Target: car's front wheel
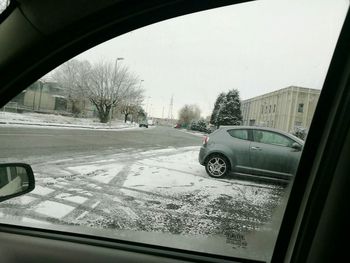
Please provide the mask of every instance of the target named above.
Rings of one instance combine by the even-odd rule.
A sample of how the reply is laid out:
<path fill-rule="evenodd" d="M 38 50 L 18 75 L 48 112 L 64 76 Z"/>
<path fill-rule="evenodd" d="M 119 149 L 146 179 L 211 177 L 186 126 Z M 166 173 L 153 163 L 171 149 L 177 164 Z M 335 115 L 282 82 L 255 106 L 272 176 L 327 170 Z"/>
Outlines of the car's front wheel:
<path fill-rule="evenodd" d="M 217 178 L 226 176 L 228 173 L 230 169 L 229 162 L 226 157 L 223 156 L 218 154 L 213 154 L 215 155 L 211 155 L 207 160 L 205 165 L 206 171 L 207 172 L 209 176 Z"/>

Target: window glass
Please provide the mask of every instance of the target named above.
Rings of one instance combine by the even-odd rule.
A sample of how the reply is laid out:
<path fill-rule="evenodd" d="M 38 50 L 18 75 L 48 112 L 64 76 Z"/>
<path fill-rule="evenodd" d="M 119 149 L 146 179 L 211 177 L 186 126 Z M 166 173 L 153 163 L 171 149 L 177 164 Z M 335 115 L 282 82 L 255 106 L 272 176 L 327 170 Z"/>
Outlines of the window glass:
<path fill-rule="evenodd" d="M 0 188 L 1 188 L 6 185 L 8 184 L 10 179 L 9 180 L 8 175 L 7 168 L 3 167 L 0 167 Z"/>
<path fill-rule="evenodd" d="M 238 129 L 234 129 L 232 130 L 228 130 L 228 132 L 232 137 L 244 140 L 248 140 L 248 134 L 247 130 Z"/>
<path fill-rule="evenodd" d="M 269 144 L 282 146 L 291 147 L 294 141 L 282 135 L 278 134 L 274 132 L 265 131 L 259 130 L 253 130 L 253 138 L 255 142 L 264 143 Z"/>
<path fill-rule="evenodd" d="M 10 2 L 10 0 L 0 0 L 0 14 L 9 6 Z"/>
<path fill-rule="evenodd" d="M 249 146 L 255 142 L 227 143 L 228 134 L 216 130 L 224 126 L 243 126 L 238 130 L 233 129 L 228 133 L 235 138 L 247 140 L 246 126 L 274 126 L 275 132 L 254 132 L 254 141 L 276 145 L 290 146 L 292 141 L 283 134 L 294 134 L 300 138 L 306 138 L 318 100 L 349 4 L 349 0 L 302 0 L 298 1 L 276 0 L 262 0 L 219 8 L 162 21 L 119 36 L 73 58 L 33 83 L 0 109 L 0 163 L 27 163 L 33 168 L 36 187 L 31 193 L 0 203 L 0 222 L 11 224 L 75 232 L 186 250 L 266 261 L 270 261 L 293 179 L 302 151 L 289 151 L 282 147 L 255 147 L 253 152 Z M 2 177 L 5 172 L 0 170 L 0 185 L 12 178 Z M 278 174 L 292 179 L 282 185 Z M 298 114 L 302 103 L 303 113 Z"/>
<path fill-rule="evenodd" d="M 298 106 L 298 111 L 299 113 L 303 113 L 304 104 L 302 103 L 301 102 Z"/>

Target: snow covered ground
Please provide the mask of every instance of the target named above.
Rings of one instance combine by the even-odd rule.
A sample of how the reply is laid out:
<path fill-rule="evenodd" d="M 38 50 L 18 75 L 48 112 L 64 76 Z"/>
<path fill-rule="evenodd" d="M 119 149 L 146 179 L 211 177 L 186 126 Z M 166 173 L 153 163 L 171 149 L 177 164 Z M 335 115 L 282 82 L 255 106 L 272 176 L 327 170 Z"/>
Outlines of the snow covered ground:
<path fill-rule="evenodd" d="M 134 128 L 139 126 L 135 123 L 125 123 L 119 120 L 114 120 L 110 123 L 101 123 L 95 118 L 77 118 L 66 116 L 51 114 L 27 113 L 15 113 L 0 111 L 0 126 L 10 126 L 8 125 L 19 127 L 17 126 L 29 125 L 32 127 L 38 127 L 65 128 L 72 128 L 95 129 L 117 129 Z"/>
<path fill-rule="evenodd" d="M 176 148 L 171 147 L 163 149 L 154 149 L 145 152 L 127 149 L 107 155 L 80 156 L 74 159 L 66 158 L 51 160 L 31 160 L 36 178 L 36 189 L 27 195 L 3 202 L 0 209 L 1 220 L 13 223 L 17 222 L 43 227 L 50 225 L 58 228 L 63 225 L 75 225 L 98 229 L 125 230 L 165 233 L 196 237 L 201 236 L 206 237 L 225 236 L 228 244 L 235 248 L 248 246 L 243 236 L 264 227 L 270 220 L 284 193 L 284 188 L 277 185 L 257 183 L 228 178 L 224 179 L 215 179 L 207 176 L 203 167 L 198 162 L 198 147 L 188 147 Z"/>
<path fill-rule="evenodd" d="M 190 134 L 200 137 L 205 137 L 203 136 L 207 133 L 203 133 L 196 131 L 195 131 L 184 129 L 178 129 L 179 131 Z"/>

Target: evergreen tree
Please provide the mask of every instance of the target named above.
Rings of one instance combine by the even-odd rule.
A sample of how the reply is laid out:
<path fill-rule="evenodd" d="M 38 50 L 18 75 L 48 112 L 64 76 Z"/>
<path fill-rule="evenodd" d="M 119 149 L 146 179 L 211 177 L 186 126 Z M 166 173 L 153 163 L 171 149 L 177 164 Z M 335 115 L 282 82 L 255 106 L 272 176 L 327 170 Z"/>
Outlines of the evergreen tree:
<path fill-rule="evenodd" d="M 221 125 L 240 125 L 242 119 L 241 106 L 239 94 L 238 90 L 234 89 L 227 93 L 225 98 L 222 101 L 217 115 L 216 124 L 218 128 Z"/>
<path fill-rule="evenodd" d="M 198 131 L 205 132 L 207 132 L 207 124 L 205 120 L 204 119 L 200 119 L 199 121 L 198 119 L 197 126 Z"/>
<path fill-rule="evenodd" d="M 217 115 L 223 100 L 226 96 L 226 94 L 224 93 L 220 93 L 216 100 L 212 114 L 210 118 L 210 123 L 216 125 L 217 125 Z"/>
<path fill-rule="evenodd" d="M 199 130 L 198 129 L 197 121 L 193 120 L 190 125 L 190 129 L 195 131 Z"/>

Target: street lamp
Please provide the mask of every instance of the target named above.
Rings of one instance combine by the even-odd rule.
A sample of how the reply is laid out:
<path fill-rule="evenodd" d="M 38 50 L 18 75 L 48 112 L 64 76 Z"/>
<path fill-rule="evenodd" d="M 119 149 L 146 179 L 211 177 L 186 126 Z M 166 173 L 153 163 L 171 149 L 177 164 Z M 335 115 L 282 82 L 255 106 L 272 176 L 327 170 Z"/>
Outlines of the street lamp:
<path fill-rule="evenodd" d="M 117 74 L 117 64 L 118 60 L 124 60 L 124 58 L 122 57 L 118 57 L 117 59 L 116 57 L 115 66 L 115 71 Z"/>
<path fill-rule="evenodd" d="M 124 60 L 124 58 L 122 57 L 117 57 L 115 61 L 115 67 L 114 76 L 115 78 L 118 74 L 118 60 Z M 111 127 L 112 113 L 113 109 L 113 105 L 111 104 L 110 112 L 109 117 L 109 123 Z M 113 92 L 111 95 L 112 97 Z M 112 101 L 112 98 L 111 99 Z"/>
<path fill-rule="evenodd" d="M 147 115 L 148 113 L 149 103 L 149 99 L 152 97 L 148 96 L 147 98 L 146 111 Z"/>
<path fill-rule="evenodd" d="M 141 88 L 142 82 L 144 82 L 143 78 L 142 80 L 140 80 L 139 88 Z"/>

